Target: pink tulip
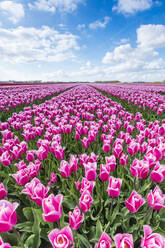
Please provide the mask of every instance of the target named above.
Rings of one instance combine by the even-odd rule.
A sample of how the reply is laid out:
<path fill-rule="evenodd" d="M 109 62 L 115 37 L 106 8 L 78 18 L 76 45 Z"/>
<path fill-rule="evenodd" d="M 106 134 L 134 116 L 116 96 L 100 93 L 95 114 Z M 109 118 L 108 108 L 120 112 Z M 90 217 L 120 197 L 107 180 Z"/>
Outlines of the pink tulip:
<path fill-rule="evenodd" d="M 111 239 L 107 233 L 103 232 L 100 238 L 98 243 L 96 244 L 95 244 L 94 248 L 105 248 L 103 247 L 107 248 L 111 248 Z"/>
<path fill-rule="evenodd" d="M 70 246 L 73 242 L 73 235 L 71 230 L 69 226 L 67 226 L 62 229 L 61 230 L 57 229 L 52 230 L 48 236 L 49 239 L 51 243 L 53 248 L 69 248 Z"/>
<path fill-rule="evenodd" d="M 100 167 L 100 175 L 99 176 L 100 180 L 104 181 L 108 181 L 109 179 L 110 169 L 108 165 L 101 164 Z"/>
<path fill-rule="evenodd" d="M 158 186 L 157 185 L 153 191 L 151 189 L 147 197 L 148 204 L 149 204 L 151 208 L 158 210 L 160 210 L 160 209 L 165 207 L 165 194 L 162 194 L 162 192 Z"/>
<path fill-rule="evenodd" d="M 27 151 L 27 153 L 26 157 L 27 161 L 30 161 L 28 162 L 35 160 L 34 152 L 31 150 L 32 151 Z"/>
<path fill-rule="evenodd" d="M 149 173 L 149 165 L 148 161 L 144 160 L 142 160 L 134 159 L 134 160 L 130 168 L 130 171 L 131 173 L 135 178 L 138 177 L 142 179 L 143 179 L 147 177 Z"/>
<path fill-rule="evenodd" d="M 0 158 L 0 162 L 5 166 L 9 166 L 11 164 L 12 160 L 12 159 L 9 153 L 7 152 L 9 151 L 5 151 L 1 156 Z"/>
<path fill-rule="evenodd" d="M 120 158 L 122 154 L 123 148 L 121 144 L 119 142 L 118 145 L 117 143 L 113 149 L 113 153 L 116 158 Z"/>
<path fill-rule="evenodd" d="M 165 238 L 159 234 L 157 233 L 152 233 L 152 230 L 150 226 L 146 225 L 143 226 L 144 230 L 144 236 L 141 241 L 141 247 L 144 248 L 165 248 Z"/>
<path fill-rule="evenodd" d="M 25 169 L 27 166 L 24 162 L 23 160 L 18 163 L 13 165 L 16 167 L 17 167 L 18 170 Z"/>
<path fill-rule="evenodd" d="M 164 180 L 165 176 L 165 166 L 161 164 L 158 162 L 157 162 L 155 166 L 150 175 L 151 180 L 156 181 L 154 182 L 160 183 Z"/>
<path fill-rule="evenodd" d="M 104 152 L 109 152 L 111 148 L 110 145 L 109 141 L 108 140 L 104 140 L 104 143 L 102 148 Z"/>
<path fill-rule="evenodd" d="M 90 142 L 88 138 L 86 137 L 84 137 L 82 141 L 80 142 L 82 142 L 82 146 L 85 148 L 88 148 L 90 144 Z"/>
<path fill-rule="evenodd" d="M 3 232 L 7 232 L 11 230 L 14 225 L 16 225 L 17 221 L 16 209 L 19 205 L 19 204 L 15 202 L 16 203 L 11 203 L 8 201 L 4 200 L 0 200 L 0 233 Z"/>
<path fill-rule="evenodd" d="M 82 211 L 85 212 L 89 211 L 91 207 L 91 203 L 93 202 L 93 199 L 89 191 L 88 190 L 84 190 L 79 200 L 79 205 Z"/>
<path fill-rule="evenodd" d="M 127 198 L 129 199 L 125 201 L 125 204 L 129 211 L 133 213 L 137 212 L 141 206 L 145 203 L 145 200 L 140 196 L 142 195 L 138 194 L 135 190 L 133 190 L 129 198 Z"/>
<path fill-rule="evenodd" d="M 132 235 L 130 234 L 117 234 L 114 236 L 114 240 L 115 242 L 116 248 L 134 248 L 133 239 Z"/>
<path fill-rule="evenodd" d="M 89 158 L 87 154 L 85 153 L 80 155 L 79 154 L 80 163 L 83 168 L 84 168 L 84 164 L 88 163 Z"/>
<path fill-rule="evenodd" d="M 25 171 L 29 178 L 33 178 L 37 176 L 38 174 L 38 167 L 36 167 L 36 165 L 31 162 L 24 170 Z"/>
<path fill-rule="evenodd" d="M 78 230 L 82 223 L 83 223 L 84 219 L 84 214 L 81 214 L 80 209 L 79 210 L 78 206 L 76 206 L 72 214 L 72 212 L 69 212 L 69 221 L 70 225 L 73 230 Z"/>
<path fill-rule="evenodd" d="M 63 160 L 62 160 L 60 164 L 60 168 L 58 169 L 63 177 L 66 178 L 70 176 L 71 174 L 71 170 L 70 166 L 67 161 Z"/>
<path fill-rule="evenodd" d="M 156 158 L 158 161 L 162 160 L 164 156 L 163 150 L 162 149 L 158 147 L 154 147 L 153 150 L 153 154 Z"/>
<path fill-rule="evenodd" d="M 64 159 L 65 155 L 64 151 L 64 147 L 63 149 L 59 144 L 58 146 L 56 146 L 54 153 L 57 159 L 59 160 Z"/>
<path fill-rule="evenodd" d="M 50 176 L 50 182 L 49 180 L 48 185 L 52 184 L 57 182 L 57 173 L 56 175 L 53 171 Z"/>
<path fill-rule="evenodd" d="M 110 170 L 110 172 L 114 171 L 116 167 L 116 157 L 113 155 L 109 156 L 111 157 L 105 157 L 106 162 L 106 166 L 107 164 Z"/>
<path fill-rule="evenodd" d="M 48 192 L 50 188 L 49 187 L 45 187 L 40 181 L 39 179 L 35 178 L 33 178 L 31 182 L 26 184 L 24 189 L 22 191 L 23 194 L 27 194 L 31 200 L 35 201 L 37 205 L 41 206 L 42 204 L 42 200 L 48 196 Z"/>
<path fill-rule="evenodd" d="M 45 160 L 46 159 L 48 155 L 48 151 L 42 146 L 39 148 L 40 149 L 36 151 L 37 158 L 40 160 Z"/>
<path fill-rule="evenodd" d="M 132 141 L 127 148 L 127 152 L 131 155 L 133 155 L 137 153 L 139 149 L 140 145 L 134 141 Z"/>
<path fill-rule="evenodd" d="M 0 200 L 6 197 L 8 192 L 7 191 L 5 188 L 3 183 L 0 183 Z"/>
<path fill-rule="evenodd" d="M 149 167 L 150 169 L 153 168 L 156 163 L 156 157 L 150 152 L 148 153 L 146 153 L 144 157 L 144 160 L 147 160 L 149 164 Z"/>
<path fill-rule="evenodd" d="M 12 248 L 10 244 L 8 243 L 4 243 L 1 237 L 0 238 L 0 248 Z"/>
<path fill-rule="evenodd" d="M 79 180 L 75 182 L 75 186 L 78 191 L 80 191 L 81 187 L 81 182 Z"/>
<path fill-rule="evenodd" d="M 21 148 L 21 153 L 26 153 L 27 151 L 28 146 L 26 142 L 24 141 L 23 141 L 19 144 L 20 150 Z"/>
<path fill-rule="evenodd" d="M 45 222 L 55 222 L 59 220 L 61 218 L 62 214 L 62 205 L 63 195 L 61 194 L 59 194 L 55 196 L 52 194 L 51 193 L 48 197 L 43 199 L 42 203 L 43 213 L 42 215 Z"/>
<path fill-rule="evenodd" d="M 94 181 L 95 180 L 97 176 L 97 171 L 96 173 L 97 167 L 97 163 L 96 162 L 92 163 L 88 162 L 88 163 L 84 165 L 85 169 L 85 177 L 86 177 L 88 181 Z"/>
<path fill-rule="evenodd" d="M 80 193 L 81 193 L 82 195 L 83 191 L 87 190 L 91 193 L 89 194 L 92 194 L 93 189 L 95 185 L 95 182 L 93 181 L 88 181 L 86 177 L 85 179 L 83 176 L 82 180 Z"/>
<path fill-rule="evenodd" d="M 16 180 L 17 184 L 22 186 L 26 184 L 29 180 L 29 176 L 27 174 L 24 169 L 22 169 L 16 172 L 17 173 L 10 175 Z"/>
<path fill-rule="evenodd" d="M 70 163 L 70 168 L 72 172 L 74 172 L 78 170 L 78 159 L 76 155 L 71 155 L 69 165 Z"/>
<path fill-rule="evenodd" d="M 128 165 L 127 164 L 128 155 L 125 155 L 123 152 L 120 158 L 120 164 L 124 166 Z"/>
<path fill-rule="evenodd" d="M 92 163 L 97 162 L 97 160 L 99 156 L 98 156 L 93 152 L 92 152 L 90 157 L 88 158 L 88 162 Z"/>
<path fill-rule="evenodd" d="M 122 179 L 118 178 L 117 178 L 110 176 L 109 181 L 108 187 L 107 190 L 109 196 L 112 197 L 118 197 L 120 194 L 120 190 L 122 183 Z"/>

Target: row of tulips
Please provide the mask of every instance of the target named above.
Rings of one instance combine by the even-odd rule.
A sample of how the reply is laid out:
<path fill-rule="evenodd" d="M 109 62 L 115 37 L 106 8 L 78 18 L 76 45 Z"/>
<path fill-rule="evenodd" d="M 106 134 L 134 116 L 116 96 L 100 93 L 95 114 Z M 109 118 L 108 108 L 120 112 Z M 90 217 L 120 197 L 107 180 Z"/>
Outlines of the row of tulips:
<path fill-rule="evenodd" d="M 41 100 L 47 97 L 55 94 L 66 89 L 71 87 L 71 83 L 70 85 L 65 84 L 61 85 L 57 85 L 49 84 L 50 85 L 45 85 L 41 86 L 33 85 L 7 86 L 0 87 L 0 110 L 2 111 L 6 111 L 8 112 L 10 108 L 15 108 L 23 104 L 33 104 L 33 102 L 37 100 Z M 42 91 L 40 90 L 41 88 L 42 86 Z"/>
<path fill-rule="evenodd" d="M 156 111 L 159 116 L 165 112 L 165 98 L 164 94 L 165 92 L 164 87 L 163 87 L 159 85 L 153 87 L 153 85 L 144 85 L 146 84 L 141 85 L 131 84 L 132 85 L 127 84 L 113 85 L 114 84 L 106 85 L 100 84 L 96 84 L 93 86 L 112 95 L 121 98 L 122 100 L 126 100 L 129 104 L 133 104 L 139 108 L 145 110 L 147 106 L 150 110 Z M 163 92 L 163 95 L 159 93 Z"/>
<path fill-rule="evenodd" d="M 132 235 L 124 232 L 130 230 L 134 237 L 136 245 L 140 238 L 134 233 L 146 222 L 145 213 L 146 209 L 144 204 L 147 199 L 149 205 L 148 210 L 152 209 L 161 211 L 161 216 L 164 214 L 165 196 L 162 192 L 165 175 L 165 170 L 162 162 L 165 155 L 165 120 L 161 125 L 158 121 L 152 122 L 147 126 L 140 113 L 129 113 L 122 108 L 121 104 L 114 102 L 92 88 L 85 86 L 79 86 L 64 93 L 40 105 L 26 108 L 24 112 L 15 113 L 5 123 L 1 123 L 2 143 L 0 160 L 6 173 L 8 167 L 10 167 L 10 185 L 14 186 L 13 176 L 18 185 L 17 191 L 23 194 L 27 194 L 40 210 L 42 205 L 42 215 L 45 223 L 60 223 L 62 229 L 53 229 L 48 236 L 53 247 L 69 247 L 73 241 L 72 232 L 69 227 L 65 227 L 69 219 L 70 228 L 80 231 L 74 233 L 75 247 L 81 247 L 78 242 L 86 243 L 86 247 L 91 247 L 88 239 L 98 247 L 111 247 L 111 240 L 108 234 L 115 235 L 115 247 L 134 247 Z M 159 237 L 159 246 L 163 247 L 164 238 L 159 234 L 152 234 L 151 228 L 145 226 L 145 230 L 150 230 L 141 243 L 141 247 L 150 247 L 151 241 L 156 242 L 152 235 Z M 141 210 L 139 214 L 140 224 L 131 231 L 131 224 L 127 225 L 127 219 L 132 220 L 130 213 L 138 213 L 141 206 Z M 73 213 L 66 208 L 66 199 L 73 201 L 71 206 Z M 21 209 L 23 209 L 26 198 L 21 195 Z M 122 217 L 122 223 L 115 218 L 118 214 Z M 96 240 L 103 230 L 104 230 L 98 244 Z M 141 185 L 143 190 L 137 190 L 137 184 Z M 122 234 L 116 234 L 118 225 Z M 85 236 L 85 242 L 80 233 Z M 119 202 L 114 201 L 118 196 Z M 5 180 L 3 175 L 0 180 Z M 96 217 L 92 214 L 98 213 Z M 161 223 L 157 222 L 159 228 Z M 78 157 L 72 154 L 77 153 Z M 99 144 L 103 141 L 103 146 Z M 156 186 L 158 182 L 160 187 Z M 94 223 L 94 229 L 91 228 Z M 97 232 L 96 238 L 94 232 Z M 18 133 L 19 137 L 14 134 Z"/>

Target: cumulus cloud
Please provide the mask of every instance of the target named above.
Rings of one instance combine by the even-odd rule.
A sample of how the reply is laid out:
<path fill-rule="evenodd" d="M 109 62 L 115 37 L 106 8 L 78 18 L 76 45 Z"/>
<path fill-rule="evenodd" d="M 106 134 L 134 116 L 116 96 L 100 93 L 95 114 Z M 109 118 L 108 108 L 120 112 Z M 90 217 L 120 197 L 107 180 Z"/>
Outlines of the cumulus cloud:
<path fill-rule="evenodd" d="M 19 3 L 17 3 L 13 1 L 4 1 L 0 2 L 0 12 L 8 16 L 8 19 L 14 23 L 16 23 L 20 21 L 24 16 L 25 15 L 23 5 Z"/>
<path fill-rule="evenodd" d="M 83 2 L 83 0 L 37 0 L 33 3 L 35 4 L 29 4 L 29 7 L 32 9 L 37 9 L 41 11 L 45 11 L 54 13 L 57 9 L 58 10 L 62 12 L 72 12 L 76 10 L 79 3 Z"/>
<path fill-rule="evenodd" d="M 165 47 L 165 26 L 163 25 L 155 25 L 152 24 L 148 25 L 141 25 L 139 29 L 137 31 L 137 42 L 140 47 L 145 47 L 158 48 Z"/>
<path fill-rule="evenodd" d="M 0 60 L 5 61 L 21 63 L 32 63 L 40 61 L 53 62 L 57 62 L 66 60 L 74 57 L 73 51 L 79 49 L 77 42 L 78 37 L 72 34 L 67 32 L 65 33 L 61 33 L 47 26 L 43 26 L 39 29 L 35 28 L 26 28 L 21 26 L 14 29 L 8 29 L 0 28 Z"/>
<path fill-rule="evenodd" d="M 118 0 L 117 6 L 116 4 L 113 8 L 113 10 L 123 14 L 133 14 L 137 12 L 146 10 L 150 8 L 151 8 L 151 7 L 153 3 L 153 1 L 151 0 Z"/>
<path fill-rule="evenodd" d="M 109 23 L 110 19 L 110 17 L 106 16 L 105 16 L 103 21 L 97 20 L 96 21 L 89 24 L 89 28 L 91 29 L 104 28 L 105 28 L 108 23 Z"/>
<path fill-rule="evenodd" d="M 162 76 L 162 71 L 165 71 L 165 62 L 160 56 L 156 49 L 158 48 L 165 47 L 165 26 L 161 25 L 141 25 L 137 30 L 137 45 L 134 49 L 129 43 L 115 47 L 112 52 L 107 51 L 101 62 L 104 64 L 109 65 L 104 69 L 107 74 L 107 72 L 116 73 L 124 73 L 128 75 L 130 73 L 135 73 L 136 76 L 140 73 L 147 74 L 152 74 L 160 72 Z"/>

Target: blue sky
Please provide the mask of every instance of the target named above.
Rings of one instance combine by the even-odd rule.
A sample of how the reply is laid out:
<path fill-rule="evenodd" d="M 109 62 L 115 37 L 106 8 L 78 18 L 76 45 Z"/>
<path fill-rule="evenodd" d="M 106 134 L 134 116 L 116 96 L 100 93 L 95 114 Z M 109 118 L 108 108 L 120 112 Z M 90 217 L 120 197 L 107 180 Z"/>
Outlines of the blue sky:
<path fill-rule="evenodd" d="M 163 0 L 56 0 L 0 0 L 0 80 L 33 80 L 54 81 L 88 81 L 111 80 L 118 80 L 126 82 L 137 81 L 161 81 L 165 79 L 165 4 Z"/>

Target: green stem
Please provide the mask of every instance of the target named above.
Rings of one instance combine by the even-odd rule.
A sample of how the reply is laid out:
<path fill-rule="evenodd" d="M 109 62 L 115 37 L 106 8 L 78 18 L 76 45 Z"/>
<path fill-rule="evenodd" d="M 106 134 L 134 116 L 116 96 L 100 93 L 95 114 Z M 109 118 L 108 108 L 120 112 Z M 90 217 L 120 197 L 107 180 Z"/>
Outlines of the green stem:
<path fill-rule="evenodd" d="M 24 248 L 24 244 L 21 238 L 20 233 L 15 229 L 17 228 L 13 228 L 13 230 L 17 237 L 17 239 L 21 247 L 22 248 Z"/>
<path fill-rule="evenodd" d="M 110 217 L 112 214 L 113 206 L 114 200 L 114 196 L 111 201 L 110 212 Z"/>

